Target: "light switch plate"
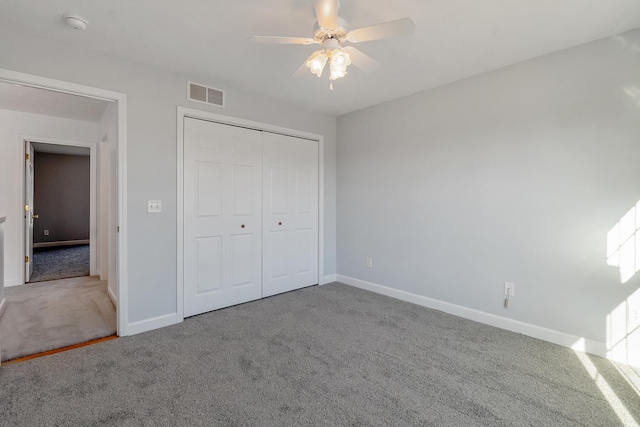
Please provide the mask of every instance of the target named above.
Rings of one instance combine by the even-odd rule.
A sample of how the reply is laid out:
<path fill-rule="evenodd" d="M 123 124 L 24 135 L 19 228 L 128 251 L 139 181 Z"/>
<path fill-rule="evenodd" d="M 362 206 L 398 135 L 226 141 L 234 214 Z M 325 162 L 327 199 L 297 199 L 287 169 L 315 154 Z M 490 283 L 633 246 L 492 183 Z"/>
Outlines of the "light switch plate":
<path fill-rule="evenodd" d="M 507 296 L 515 296 L 515 284 L 511 282 L 504 282 L 504 294 Z"/>
<path fill-rule="evenodd" d="M 162 204 L 161 200 L 148 200 L 147 203 L 147 212 L 150 213 L 161 213 L 162 211 Z"/>

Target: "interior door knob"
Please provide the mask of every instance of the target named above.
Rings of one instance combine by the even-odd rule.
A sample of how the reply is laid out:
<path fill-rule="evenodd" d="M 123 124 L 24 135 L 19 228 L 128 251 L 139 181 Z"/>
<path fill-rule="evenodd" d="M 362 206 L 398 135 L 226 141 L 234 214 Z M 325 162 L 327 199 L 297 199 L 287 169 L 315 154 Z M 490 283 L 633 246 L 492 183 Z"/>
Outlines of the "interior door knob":
<path fill-rule="evenodd" d="M 38 219 L 39 217 L 39 215 L 35 214 L 31 216 L 33 217 L 31 218 Z"/>

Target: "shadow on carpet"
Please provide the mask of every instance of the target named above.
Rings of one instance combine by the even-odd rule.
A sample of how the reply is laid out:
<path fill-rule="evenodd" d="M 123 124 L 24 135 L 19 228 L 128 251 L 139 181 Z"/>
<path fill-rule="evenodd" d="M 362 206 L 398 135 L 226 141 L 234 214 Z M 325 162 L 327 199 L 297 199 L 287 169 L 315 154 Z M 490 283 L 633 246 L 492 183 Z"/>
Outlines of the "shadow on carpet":
<path fill-rule="evenodd" d="M 90 272 L 90 254 L 89 245 L 79 245 L 75 246 L 69 246 L 42 248 L 35 248 L 33 254 L 33 270 L 30 283 L 54 280 L 66 278 L 85 276 L 89 276 Z"/>
<path fill-rule="evenodd" d="M 0 322 L 1 350 L 1 361 L 6 361 L 25 356 L 72 345 L 116 334 L 116 311 L 107 293 L 107 284 L 96 276 L 58 280 L 45 283 L 28 284 L 5 288 L 7 308 Z"/>

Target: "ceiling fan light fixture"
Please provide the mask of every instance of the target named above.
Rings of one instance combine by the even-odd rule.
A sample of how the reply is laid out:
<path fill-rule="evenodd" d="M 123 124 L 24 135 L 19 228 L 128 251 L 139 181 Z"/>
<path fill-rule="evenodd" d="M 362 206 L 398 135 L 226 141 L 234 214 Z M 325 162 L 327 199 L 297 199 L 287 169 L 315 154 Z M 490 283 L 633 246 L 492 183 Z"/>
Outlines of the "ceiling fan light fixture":
<path fill-rule="evenodd" d="M 415 24 L 411 18 L 404 18 L 349 30 L 347 22 L 337 14 L 340 7 L 340 0 L 313 0 L 314 8 L 317 21 L 313 27 L 313 38 L 297 37 L 253 36 L 249 39 L 254 42 L 265 43 L 306 45 L 313 44 L 321 45 L 323 49 L 312 53 L 299 67 L 293 76 L 306 74 L 305 67 L 320 78 L 328 62 L 330 70 L 329 72 L 330 88 L 333 89 L 333 81 L 346 76 L 348 66 L 352 64 L 368 74 L 379 68 L 380 64 L 372 58 L 351 45 L 343 46 L 344 42 L 357 43 L 385 39 L 412 34 L 415 29 Z"/>
<path fill-rule="evenodd" d="M 347 74 L 346 69 L 341 69 L 331 66 L 330 80 L 335 80 L 343 77 Z"/>
<path fill-rule="evenodd" d="M 347 67 L 351 64 L 351 60 L 349 54 L 344 52 L 339 49 L 336 49 L 331 52 L 330 73 L 331 71 L 330 79 L 333 80 L 344 77 L 347 73 Z"/>
<path fill-rule="evenodd" d="M 310 70 L 311 72 L 319 77 L 321 76 L 324 68 L 329 58 L 324 52 L 320 51 L 308 61 L 307 61 L 306 65 Z"/>

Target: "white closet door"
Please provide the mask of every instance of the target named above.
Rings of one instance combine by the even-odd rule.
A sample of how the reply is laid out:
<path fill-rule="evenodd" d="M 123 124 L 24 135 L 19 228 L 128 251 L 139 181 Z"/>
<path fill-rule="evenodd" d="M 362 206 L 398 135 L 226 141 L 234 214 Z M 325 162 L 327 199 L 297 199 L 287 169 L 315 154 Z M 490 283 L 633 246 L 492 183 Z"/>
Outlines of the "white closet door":
<path fill-rule="evenodd" d="M 318 142 L 274 134 L 265 132 L 263 136 L 264 159 L 263 240 L 263 293 L 264 297 L 312 285 L 318 284 Z"/>
<path fill-rule="evenodd" d="M 262 232 L 261 227 L 262 205 L 262 132 L 189 118 L 185 118 L 184 127 L 184 313 L 185 317 L 261 298 L 262 294 L 261 280 Z"/>

